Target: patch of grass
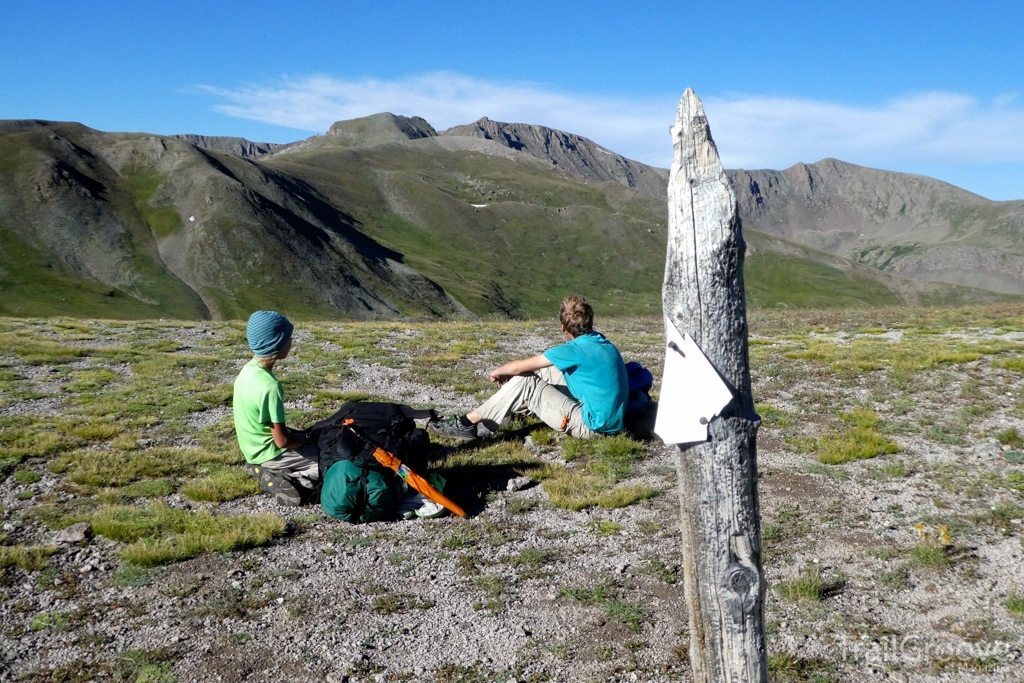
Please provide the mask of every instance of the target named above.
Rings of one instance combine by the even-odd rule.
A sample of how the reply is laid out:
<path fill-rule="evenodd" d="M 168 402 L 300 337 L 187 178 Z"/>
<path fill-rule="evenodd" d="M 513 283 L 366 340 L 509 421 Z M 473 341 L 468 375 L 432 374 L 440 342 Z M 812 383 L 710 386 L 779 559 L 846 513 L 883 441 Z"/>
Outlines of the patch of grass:
<path fill-rule="evenodd" d="M 503 576 L 491 574 L 475 576 L 472 580 L 473 585 L 479 590 L 483 592 L 488 598 L 495 599 L 501 596 L 506 590 L 506 582 Z"/>
<path fill-rule="evenodd" d="M 1024 620 L 1024 595 L 1016 590 L 1012 590 L 1008 595 L 1006 600 L 1005 605 L 1010 614 L 1019 619 Z"/>
<path fill-rule="evenodd" d="M 46 568 L 48 561 L 48 557 L 56 551 L 56 546 L 41 546 L 16 545 L 12 546 L 0 546 L 0 567 L 17 567 L 28 572 L 40 571 Z"/>
<path fill-rule="evenodd" d="M 681 579 L 681 568 L 677 565 L 670 566 L 659 560 L 653 560 L 642 566 L 642 571 L 650 574 L 657 578 L 664 583 L 671 585 L 675 584 Z"/>
<path fill-rule="evenodd" d="M 1011 427 L 997 434 L 996 437 L 1000 444 L 1012 446 L 1010 448 L 1021 448 L 1024 444 L 1024 440 L 1015 427 Z"/>
<path fill-rule="evenodd" d="M 879 424 L 879 416 L 873 411 L 865 409 L 855 409 L 855 410 L 839 414 L 840 419 L 846 424 L 859 429 L 873 429 Z"/>
<path fill-rule="evenodd" d="M 363 401 L 372 400 L 371 395 L 365 392 L 346 392 L 335 390 L 317 390 L 310 404 L 315 408 L 324 408 L 336 411 L 343 403 L 350 401 Z"/>
<path fill-rule="evenodd" d="M 994 359 L 992 363 L 994 367 L 999 367 L 1019 372 L 1024 372 L 1024 358 L 1016 357 L 1017 358 Z"/>
<path fill-rule="evenodd" d="M 262 545 L 284 532 L 286 522 L 275 514 L 240 516 L 215 515 L 206 511 L 178 510 L 154 501 L 149 507 L 119 506 L 106 506 L 93 513 L 90 520 L 96 533 L 127 544 L 121 553 L 123 559 L 143 567 L 150 567 L 193 557 L 206 552 L 224 552 Z"/>
<path fill-rule="evenodd" d="M 534 509 L 538 506 L 538 502 L 532 499 L 518 498 L 512 498 L 506 501 L 506 509 L 509 513 L 514 514 L 526 513 Z"/>
<path fill-rule="evenodd" d="M 373 540 L 366 536 L 360 535 L 345 539 L 343 542 L 347 547 L 353 548 L 368 547 L 373 545 Z"/>
<path fill-rule="evenodd" d="M 898 567 L 896 569 L 882 573 L 879 580 L 882 585 L 888 588 L 896 590 L 902 590 L 910 587 L 909 579 L 910 577 L 907 567 Z"/>
<path fill-rule="evenodd" d="M 70 480 L 74 483 L 93 486 L 123 486 L 141 479 L 175 476 L 185 476 L 194 472 L 198 465 L 206 463 L 235 464 L 241 457 L 232 452 L 222 452 L 193 448 L 166 448 L 162 447 L 141 451 L 124 452 L 94 451 L 80 451 L 62 456 L 51 462 L 48 468 L 55 473 L 67 473 Z"/>
<path fill-rule="evenodd" d="M 872 458 L 878 455 L 895 453 L 899 451 L 899 447 L 895 443 L 878 433 L 873 427 L 855 426 L 854 428 L 838 433 L 821 437 L 817 442 L 818 461 L 824 464 L 838 464 L 855 460 Z"/>
<path fill-rule="evenodd" d="M 477 544 L 477 539 L 473 535 L 456 531 L 442 541 L 441 548 L 448 550 L 473 547 Z"/>
<path fill-rule="evenodd" d="M 135 482 L 117 490 L 117 493 L 128 498 L 160 498 L 173 494 L 176 489 L 176 484 L 174 480 L 170 479 L 152 479 Z"/>
<path fill-rule="evenodd" d="M 763 427 L 777 427 L 781 428 L 790 426 L 794 421 L 794 416 L 781 409 L 772 406 L 766 403 L 760 403 L 755 405 L 755 411 L 761 418 Z"/>
<path fill-rule="evenodd" d="M 19 462 L 26 458 L 51 456 L 77 447 L 82 442 L 55 431 L 48 431 L 42 428 L 33 426 L 25 427 L 10 427 L 0 430 L 0 446 L 6 459 L 13 459 Z"/>
<path fill-rule="evenodd" d="M 818 602 L 822 599 L 823 587 L 820 574 L 816 569 L 803 574 L 796 579 L 779 582 L 778 587 L 779 594 L 783 599 L 791 601 L 799 601 Z"/>
<path fill-rule="evenodd" d="M 65 346 L 59 343 L 31 337 L 24 333 L 1 333 L 0 338 L 0 347 L 18 356 L 21 361 L 28 365 L 54 365 L 70 363 L 90 354 L 88 348 Z"/>
<path fill-rule="evenodd" d="M 111 440 L 108 444 L 110 448 L 122 451 L 130 451 L 139 449 L 138 439 L 137 435 L 128 433 L 130 434 L 121 434 Z"/>
<path fill-rule="evenodd" d="M 110 580 L 113 585 L 123 587 L 142 587 L 150 584 L 152 580 L 150 571 L 140 566 L 128 563 L 123 563 L 114 570 L 110 576 Z"/>
<path fill-rule="evenodd" d="M 165 649 L 157 650 L 131 650 L 118 655 L 114 668 L 114 680 L 129 683 L 177 683 L 178 679 L 172 672 L 173 663 L 177 659 L 176 655 Z"/>
<path fill-rule="evenodd" d="M 981 514 L 971 515 L 970 519 L 973 523 L 989 525 L 1006 534 L 1011 533 L 1017 528 L 1011 521 L 1024 518 L 1024 507 L 1007 501 L 1000 501 L 990 507 Z"/>
<path fill-rule="evenodd" d="M 773 683 L 801 683 L 805 682 L 818 683 L 838 683 L 841 679 L 834 675 L 834 666 L 822 660 L 801 658 L 785 652 L 771 652 L 768 656 L 768 667 Z"/>
<path fill-rule="evenodd" d="M 257 494 L 260 490 L 258 482 L 247 474 L 244 470 L 237 468 L 219 468 L 207 476 L 186 482 L 181 489 L 182 494 L 193 500 L 208 502 L 222 502 Z"/>
<path fill-rule="evenodd" d="M 374 602 L 373 607 L 374 611 L 380 614 L 391 614 L 403 612 L 413 609 L 418 609 L 422 610 L 429 609 L 435 605 L 434 601 L 430 600 L 425 600 L 417 596 L 405 594 L 393 593 L 387 593 L 377 597 Z"/>
<path fill-rule="evenodd" d="M 468 576 L 478 575 L 480 572 L 479 565 L 483 562 L 479 556 L 470 554 L 459 555 L 455 565 L 459 570 L 461 575 Z"/>
<path fill-rule="evenodd" d="M 894 461 L 885 462 L 877 467 L 865 469 L 865 473 L 868 477 L 882 481 L 894 479 L 902 479 L 907 477 L 914 473 L 914 469 L 901 460 L 892 460 Z"/>
<path fill-rule="evenodd" d="M 923 542 L 911 548 L 908 554 L 909 562 L 910 566 L 923 569 L 932 570 L 946 570 L 951 568 L 952 563 L 947 551 L 946 547 L 930 543 Z"/>
<path fill-rule="evenodd" d="M 799 509 L 793 505 L 784 503 L 780 505 L 771 520 L 763 522 L 761 528 L 762 540 L 771 543 L 777 543 L 784 540 L 792 541 L 803 537 L 809 534 L 811 530 L 810 523 Z"/>
<path fill-rule="evenodd" d="M 521 567 L 529 569 L 536 569 L 556 561 L 559 557 L 557 552 L 549 550 L 542 550 L 532 546 L 522 549 L 519 554 L 513 556 L 507 560 L 508 564 L 515 567 Z"/>
<path fill-rule="evenodd" d="M 649 621 L 650 617 L 649 610 L 642 605 L 619 598 L 620 586 L 613 582 L 606 582 L 589 588 L 579 588 L 563 587 L 559 589 L 558 595 L 571 598 L 587 604 L 599 605 L 604 608 L 606 616 L 627 626 L 631 632 L 640 632 L 643 623 Z"/>
<path fill-rule="evenodd" d="M 537 446 L 552 446 L 556 441 L 556 432 L 545 426 L 544 427 L 533 430 L 530 435 Z"/>
<path fill-rule="evenodd" d="M 651 619 L 648 609 L 640 604 L 616 598 L 612 598 L 604 603 L 605 612 L 608 617 L 624 625 L 633 633 L 641 632 L 643 624 Z"/>
<path fill-rule="evenodd" d="M 803 571 L 798 578 L 788 581 L 783 581 L 778 584 L 779 595 L 786 600 L 794 602 L 807 602 L 816 603 L 821 601 L 826 597 L 836 592 L 845 584 L 841 577 L 831 581 L 824 581 L 817 566 Z"/>
<path fill-rule="evenodd" d="M 658 493 L 649 486 L 621 485 L 616 486 L 613 478 L 570 472 L 562 476 L 543 481 L 543 486 L 552 504 L 558 507 L 575 511 L 594 506 L 612 509 L 623 507 L 639 501 L 654 497 Z"/>
<path fill-rule="evenodd" d="M 572 598 L 581 602 L 593 604 L 598 604 L 603 603 L 613 598 L 617 591 L 618 587 L 615 583 L 607 582 L 590 588 L 579 588 L 563 587 L 559 589 L 558 595 Z"/>
<path fill-rule="evenodd" d="M 608 536 L 613 535 L 625 529 L 623 525 L 611 521 L 603 520 L 594 520 L 590 525 L 595 534 L 601 536 Z"/>
<path fill-rule="evenodd" d="M 461 449 L 447 456 L 439 465 L 442 474 L 451 480 L 458 477 L 459 469 L 465 467 L 496 466 L 509 468 L 519 476 L 528 476 L 543 483 L 544 489 L 553 505 L 576 511 L 593 506 L 612 508 L 622 507 L 655 496 L 657 492 L 648 486 L 616 485 L 618 481 L 616 461 L 638 457 L 637 446 L 642 450 L 642 445 L 627 438 L 601 437 L 587 442 L 589 451 L 587 466 L 570 470 L 560 465 L 549 463 L 530 453 L 519 441 L 503 441 L 476 450 Z M 609 440 L 606 446 L 595 448 L 594 443 Z M 598 459 L 605 458 L 605 464 Z"/>
<path fill-rule="evenodd" d="M 54 611 L 52 612 L 40 612 L 32 617 L 29 628 L 34 631 L 47 630 L 57 630 L 67 625 L 69 621 L 69 617 L 68 612 Z"/>
<path fill-rule="evenodd" d="M 570 461 L 586 456 L 593 456 L 584 469 L 594 474 L 608 476 L 618 479 L 628 478 L 631 473 L 631 464 L 641 459 L 644 453 L 643 444 L 624 435 L 603 436 L 585 440 L 568 437 L 562 440 L 563 459 Z"/>
<path fill-rule="evenodd" d="M 87 422 L 71 428 L 71 433 L 75 436 L 86 441 L 105 441 L 119 434 L 123 429 L 122 425 L 106 422 Z"/>
<path fill-rule="evenodd" d="M 111 382 L 118 379 L 118 375 L 106 369 L 89 369 L 85 370 L 73 371 L 69 374 L 73 381 L 63 387 L 64 391 L 71 393 L 83 393 L 98 392 Z"/>
<path fill-rule="evenodd" d="M 13 476 L 15 480 L 24 485 L 28 485 L 36 483 L 41 480 L 41 476 L 32 470 L 25 469 L 14 472 Z"/>
<path fill-rule="evenodd" d="M 926 438 L 939 443 L 953 445 L 962 445 L 966 443 L 964 437 L 965 431 L 962 427 L 945 425 L 931 425 L 925 433 Z"/>

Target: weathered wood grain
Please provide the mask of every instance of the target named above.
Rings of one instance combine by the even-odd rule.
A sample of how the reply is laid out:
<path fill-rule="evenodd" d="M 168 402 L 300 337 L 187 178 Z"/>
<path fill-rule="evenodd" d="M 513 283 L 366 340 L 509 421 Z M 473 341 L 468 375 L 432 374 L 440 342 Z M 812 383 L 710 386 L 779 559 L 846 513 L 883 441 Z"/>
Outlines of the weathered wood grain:
<path fill-rule="evenodd" d="M 682 333 L 689 333 L 734 392 L 735 399 L 709 425 L 710 441 L 680 447 L 678 464 L 681 510 L 684 586 L 689 609 L 691 664 L 695 682 L 767 682 L 767 665 L 763 615 L 766 586 L 761 560 L 760 522 L 757 482 L 756 437 L 759 422 L 751 395 L 743 273 L 744 245 L 736 201 L 714 143 L 700 99 L 688 88 L 678 106 L 676 123 L 672 128 L 674 152 L 668 191 L 669 229 L 663 300 L 664 313 Z"/>

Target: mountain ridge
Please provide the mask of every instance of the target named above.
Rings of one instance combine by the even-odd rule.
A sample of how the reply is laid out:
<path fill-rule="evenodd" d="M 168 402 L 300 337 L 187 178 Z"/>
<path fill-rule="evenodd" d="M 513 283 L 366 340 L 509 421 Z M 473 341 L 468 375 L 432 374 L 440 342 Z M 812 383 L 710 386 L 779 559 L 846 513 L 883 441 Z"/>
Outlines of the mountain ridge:
<path fill-rule="evenodd" d="M 282 146 L 218 136 L 99 132 L 77 123 L 0 120 L 0 288 L 15 296 L 0 304 L 0 313 L 25 314 L 28 310 L 136 317 L 243 317 L 254 308 L 276 307 L 300 316 L 369 318 L 413 316 L 544 315 L 565 291 L 585 291 L 602 313 L 647 313 L 660 292 L 666 223 L 662 181 L 668 173 L 622 157 L 583 137 L 528 124 L 505 124 L 487 119 L 439 132 L 423 119 L 385 114 L 333 124 L 325 134 Z M 730 171 L 751 249 L 747 281 L 752 303 L 814 305 L 999 300 L 1001 295 L 972 288 L 894 278 L 890 264 L 908 263 L 909 249 L 883 263 L 872 263 L 874 251 L 850 260 L 801 234 L 789 235 L 798 201 L 825 216 L 843 194 L 829 184 L 859 168 L 832 160 L 832 171 L 811 164 L 795 171 Z M 976 248 L 981 260 L 991 253 L 982 240 Z M 948 240 L 936 238 L 933 248 L 948 248 Z"/>

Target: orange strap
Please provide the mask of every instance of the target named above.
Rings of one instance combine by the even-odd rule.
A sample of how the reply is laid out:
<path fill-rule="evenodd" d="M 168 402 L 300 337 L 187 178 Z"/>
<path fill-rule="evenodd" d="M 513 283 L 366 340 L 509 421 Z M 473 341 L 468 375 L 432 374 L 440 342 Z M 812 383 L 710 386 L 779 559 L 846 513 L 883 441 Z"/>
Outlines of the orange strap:
<path fill-rule="evenodd" d="M 560 431 L 565 432 L 569 423 L 570 418 L 568 414 L 563 417 L 562 423 L 561 421 Z"/>

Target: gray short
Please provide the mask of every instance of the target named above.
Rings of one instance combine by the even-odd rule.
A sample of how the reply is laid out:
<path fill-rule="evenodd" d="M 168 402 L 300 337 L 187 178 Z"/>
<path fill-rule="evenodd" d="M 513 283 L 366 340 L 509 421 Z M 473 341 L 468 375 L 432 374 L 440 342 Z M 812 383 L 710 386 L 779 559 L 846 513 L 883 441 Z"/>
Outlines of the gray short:
<path fill-rule="evenodd" d="M 294 481 L 301 486 L 308 489 L 315 489 L 319 484 L 319 448 L 314 442 L 298 448 L 286 450 L 276 457 L 261 464 L 261 466 L 279 473 Z"/>

